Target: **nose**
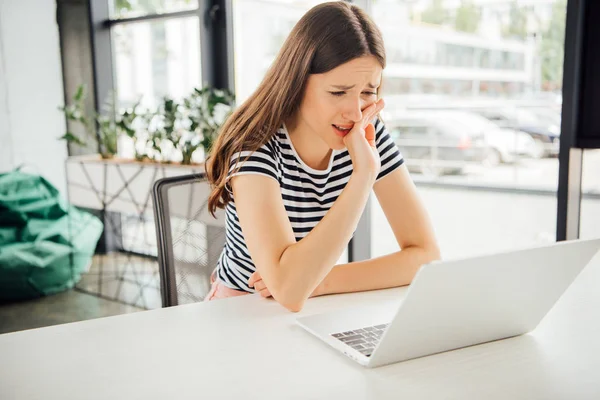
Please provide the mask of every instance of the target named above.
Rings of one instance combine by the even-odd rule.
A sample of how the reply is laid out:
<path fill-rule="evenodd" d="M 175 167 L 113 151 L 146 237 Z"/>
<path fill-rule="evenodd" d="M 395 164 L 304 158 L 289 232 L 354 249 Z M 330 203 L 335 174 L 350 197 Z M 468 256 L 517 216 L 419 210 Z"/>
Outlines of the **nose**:
<path fill-rule="evenodd" d="M 358 98 L 350 98 L 346 104 L 345 103 L 344 109 L 342 113 L 342 118 L 355 122 L 359 122 L 362 118 L 362 112 L 364 105 L 362 99 Z"/>

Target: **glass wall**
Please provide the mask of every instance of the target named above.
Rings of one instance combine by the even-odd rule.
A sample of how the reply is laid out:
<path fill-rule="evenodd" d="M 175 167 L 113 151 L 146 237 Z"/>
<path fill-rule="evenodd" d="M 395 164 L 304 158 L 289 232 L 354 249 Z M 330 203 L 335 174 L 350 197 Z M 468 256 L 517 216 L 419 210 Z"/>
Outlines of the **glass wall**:
<path fill-rule="evenodd" d="M 445 259 L 497 251 L 555 240 L 561 105 L 562 59 L 567 0 L 515 1 L 372 0 L 371 15 L 383 33 L 388 57 L 382 96 L 386 99 L 387 106 L 383 113 L 388 128 L 404 156 L 408 168 L 431 215 Z M 372 226 L 372 256 L 379 256 L 399 249 L 382 211 L 374 198 Z"/>
<path fill-rule="evenodd" d="M 194 88 L 202 87 L 201 46 L 201 34 L 198 1 L 186 0 L 111 0 L 109 4 L 111 20 L 110 36 L 113 66 L 113 87 L 117 109 L 130 108 L 139 101 L 141 106 L 136 112 L 145 114 L 146 122 L 149 126 L 154 112 L 164 106 L 167 99 L 172 99 L 179 103 L 191 94 Z M 119 228 L 123 249 L 142 254 L 154 254 L 156 250 L 153 217 L 148 213 L 142 218 L 136 214 L 121 214 Z M 136 150 L 148 153 L 149 132 L 138 132 L 139 137 L 147 142 L 135 149 L 131 139 L 123 135 L 119 138 L 118 148 L 119 156 L 133 159 Z M 172 148 L 171 144 L 163 138 L 160 144 L 164 150 Z M 164 122 L 152 119 L 153 128 Z M 195 152 L 193 160 L 198 161 L 198 152 Z"/>
<path fill-rule="evenodd" d="M 140 22 L 116 25 L 111 32 L 115 77 L 115 87 L 119 105 L 125 107 L 133 105 L 141 98 L 143 105 L 150 108 L 156 107 L 158 101 L 164 97 L 181 98 L 189 95 L 192 89 L 201 85 L 199 21 L 197 17 L 186 17 L 147 22 Z"/>
<path fill-rule="evenodd" d="M 387 104 L 383 114 L 388 129 L 404 155 L 409 170 L 431 215 L 445 257 L 458 257 L 554 240 L 556 228 L 556 198 L 561 115 L 562 58 L 567 0 L 524 0 L 517 5 L 513 0 L 493 1 L 371 0 L 361 1 L 383 33 L 388 59 L 382 94 Z M 120 104 L 129 106 L 140 97 L 150 106 L 164 95 L 179 97 L 201 81 L 199 21 L 197 17 L 181 16 L 175 19 L 119 24 L 113 28 L 113 46 L 117 92 Z M 314 0 L 233 0 L 233 44 L 236 98 L 239 105 L 251 94 L 263 77 L 293 26 L 306 11 L 322 1 Z M 153 13 L 184 11 L 198 6 L 198 2 L 185 0 L 135 1 L 112 0 L 113 18 L 126 18 Z M 377 201 L 373 197 L 372 224 L 372 257 L 388 253 L 398 248 Z"/>
<path fill-rule="evenodd" d="M 324 2 L 317 0 L 233 0 L 234 16 L 234 57 L 236 97 L 239 105 L 255 90 L 270 66 L 287 36 L 293 27 L 306 11 L 315 5 Z"/>
<path fill-rule="evenodd" d="M 249 97 L 261 81 L 293 27 L 306 11 L 324 1 L 312 0 L 234 0 L 234 47 L 235 81 L 237 103 L 240 104 Z M 347 251 L 345 251 L 337 263 L 347 263 Z"/>

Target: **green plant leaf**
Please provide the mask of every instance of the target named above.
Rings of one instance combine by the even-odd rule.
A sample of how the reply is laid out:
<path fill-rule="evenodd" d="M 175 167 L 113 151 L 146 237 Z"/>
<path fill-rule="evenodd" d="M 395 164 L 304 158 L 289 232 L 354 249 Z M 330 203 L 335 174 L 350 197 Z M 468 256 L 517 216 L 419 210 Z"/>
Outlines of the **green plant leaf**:
<path fill-rule="evenodd" d="M 77 136 L 70 132 L 68 132 L 58 139 L 62 140 L 66 140 L 69 144 L 70 143 L 76 144 L 80 146 L 85 146 L 86 143 Z"/>
<path fill-rule="evenodd" d="M 75 102 L 79 102 L 85 99 L 86 91 L 86 86 L 83 84 L 82 84 L 78 86 L 76 92 L 74 96 L 74 100 Z"/>

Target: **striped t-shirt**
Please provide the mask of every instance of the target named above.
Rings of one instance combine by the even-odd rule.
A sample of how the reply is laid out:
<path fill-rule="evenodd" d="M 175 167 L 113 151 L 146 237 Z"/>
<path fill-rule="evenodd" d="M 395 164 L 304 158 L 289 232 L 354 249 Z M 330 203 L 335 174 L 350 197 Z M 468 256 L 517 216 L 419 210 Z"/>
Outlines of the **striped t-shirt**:
<path fill-rule="evenodd" d="M 280 186 L 283 202 L 297 241 L 305 237 L 324 216 L 334 203 L 348 182 L 352 172 L 352 163 L 347 150 L 333 150 L 328 168 L 324 170 L 315 170 L 306 165 L 296 152 L 284 125 L 273 136 L 269 141 L 255 152 L 245 151 L 236 154 L 231 158 L 230 176 L 253 174 L 260 174 L 276 180 Z M 244 240 L 236 209 L 234 196 L 225 208 L 226 214 L 226 242 L 218 261 L 217 270 L 217 278 L 230 288 L 248 292 L 255 292 L 248 285 L 248 279 L 256 269 Z M 381 121 L 377 120 L 374 125 L 376 133 L 376 146 L 380 155 L 381 167 L 377 181 L 399 167 L 403 162 L 402 156 Z"/>

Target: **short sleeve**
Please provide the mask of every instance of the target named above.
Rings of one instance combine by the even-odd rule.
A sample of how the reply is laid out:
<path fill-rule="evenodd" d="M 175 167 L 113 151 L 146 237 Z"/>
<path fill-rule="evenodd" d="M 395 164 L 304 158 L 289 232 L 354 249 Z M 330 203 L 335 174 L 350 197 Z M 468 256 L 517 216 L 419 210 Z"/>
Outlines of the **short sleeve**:
<path fill-rule="evenodd" d="M 276 180 L 279 184 L 279 176 L 276 159 L 272 146 L 268 142 L 255 151 L 244 151 L 236 153 L 231 157 L 229 171 L 227 181 L 234 177 L 234 176 L 256 174 L 266 176 Z M 227 190 L 231 191 L 229 184 L 227 184 Z"/>
<path fill-rule="evenodd" d="M 374 125 L 376 133 L 376 146 L 380 156 L 381 164 L 381 168 L 376 180 L 379 180 L 401 166 L 405 162 L 397 146 L 389 134 L 381 120 L 377 119 Z"/>

